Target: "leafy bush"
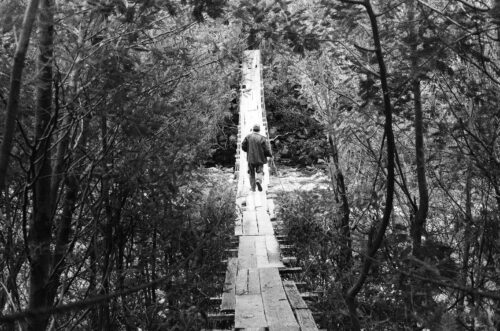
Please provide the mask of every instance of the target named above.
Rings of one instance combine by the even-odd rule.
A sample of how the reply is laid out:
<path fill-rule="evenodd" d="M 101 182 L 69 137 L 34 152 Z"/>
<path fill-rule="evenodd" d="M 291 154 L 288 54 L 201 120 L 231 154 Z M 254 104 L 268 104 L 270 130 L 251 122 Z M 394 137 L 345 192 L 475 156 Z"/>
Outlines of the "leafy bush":
<path fill-rule="evenodd" d="M 335 329 L 344 326 L 350 321 L 342 299 L 341 281 L 349 275 L 339 275 L 339 264 L 341 260 L 336 220 L 338 212 L 337 205 L 334 200 L 332 192 L 327 190 L 318 190 L 316 191 L 298 191 L 279 195 L 277 201 L 278 206 L 277 217 L 284 222 L 284 231 L 295 248 L 298 265 L 302 267 L 304 271 L 302 280 L 307 283 L 308 288 L 324 293 L 320 298 L 311 308 L 321 313 L 317 321 L 322 328 Z"/>
<path fill-rule="evenodd" d="M 385 248 L 378 253 L 370 273 L 370 279 L 358 297 L 358 311 L 366 328 L 370 330 L 392 330 L 413 329 L 418 327 L 443 330 L 456 329 L 454 313 L 446 310 L 446 305 L 452 298 L 446 290 L 427 282 L 415 280 L 397 272 L 394 267 L 422 274 L 426 277 L 433 277 L 425 273 L 431 269 L 442 275 L 452 278 L 456 276 L 457 267 L 450 258 L 450 248 L 439 242 L 428 240 L 423 243 L 426 269 L 419 264 L 416 268 L 408 259 L 409 247 L 405 236 L 400 236 L 405 232 L 397 227 L 388 232 L 385 241 Z M 278 196 L 278 206 L 277 217 L 283 221 L 284 231 L 291 243 L 295 248 L 299 266 L 304 270 L 302 280 L 307 283 L 308 288 L 322 293 L 319 299 L 310 305 L 311 309 L 317 311 L 319 316 L 316 321 L 323 329 L 350 329 L 351 325 L 349 313 L 343 299 L 343 285 L 352 283 L 354 276 L 353 272 L 359 269 L 360 258 L 355 255 L 353 267 L 341 265 L 340 230 L 337 224 L 339 217 L 339 211 L 332 192 L 327 190 L 286 192 Z M 360 249 L 362 242 L 355 240 L 352 245 L 356 251 Z M 352 238 L 359 238 L 356 232 Z"/>
<path fill-rule="evenodd" d="M 147 329 L 190 330 L 198 330 L 205 326 L 207 311 L 212 309 L 209 298 L 218 295 L 222 286 L 223 278 L 215 271 L 221 269 L 221 260 L 233 230 L 235 215 L 234 203 L 235 199 L 235 192 L 233 187 L 220 183 L 212 183 L 200 180 L 181 190 L 175 204 L 171 208 L 166 219 L 161 220 L 160 234 L 158 249 L 161 253 L 157 254 L 157 265 L 163 265 L 163 274 L 172 273 L 171 281 L 158 288 L 157 300 L 148 307 L 136 307 L 135 314 L 144 316 L 137 316 L 136 321 L 143 327 Z"/>

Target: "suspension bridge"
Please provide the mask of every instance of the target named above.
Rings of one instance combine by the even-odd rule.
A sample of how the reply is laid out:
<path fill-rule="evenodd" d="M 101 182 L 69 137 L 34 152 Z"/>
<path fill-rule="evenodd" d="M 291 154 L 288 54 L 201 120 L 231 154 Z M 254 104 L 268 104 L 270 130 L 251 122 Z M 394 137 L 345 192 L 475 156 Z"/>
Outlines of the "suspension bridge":
<path fill-rule="evenodd" d="M 293 257 L 283 256 L 285 246 L 280 244 L 283 238 L 275 233 L 274 221 L 274 196 L 267 191 L 272 181 L 268 165 L 264 165 L 264 178 L 261 192 L 251 191 L 247 170 L 246 153 L 240 150 L 242 141 L 256 123 L 261 126 L 261 133 L 268 137 L 268 129 L 265 109 L 260 50 L 245 51 L 241 67 L 242 75 L 239 111 L 238 142 L 236 160 L 236 173 L 238 178 L 236 204 L 238 215 L 235 225 L 234 242 L 237 247 L 232 251 L 235 256 L 228 258 L 223 291 L 220 301 L 219 313 L 212 315 L 213 320 L 231 320 L 235 330 L 318 330 L 312 315 L 295 281 L 286 279 L 287 275 L 301 271 L 296 267 L 290 267 L 289 263 L 295 261 Z"/>

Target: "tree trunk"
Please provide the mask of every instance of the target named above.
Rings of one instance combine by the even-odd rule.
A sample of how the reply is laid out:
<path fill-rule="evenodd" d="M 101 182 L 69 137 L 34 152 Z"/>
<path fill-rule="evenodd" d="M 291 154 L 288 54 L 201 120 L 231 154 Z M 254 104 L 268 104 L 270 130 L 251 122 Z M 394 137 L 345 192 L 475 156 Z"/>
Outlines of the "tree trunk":
<path fill-rule="evenodd" d="M 464 234 L 462 248 L 462 261 L 461 272 L 459 282 L 464 288 L 467 286 L 467 276 L 469 272 L 469 268 L 470 250 L 472 239 L 472 200 L 471 196 L 472 192 L 472 168 L 470 164 L 469 164 L 466 181 L 465 192 L 466 199 L 465 204 L 465 213 L 464 222 L 465 220 Z M 465 307 L 465 293 L 459 293 L 460 297 L 457 301 L 457 309 L 459 312 L 463 312 Z M 460 318 L 461 314 L 458 314 Z"/>
<path fill-rule="evenodd" d="M 72 112 L 74 112 L 77 107 L 79 98 L 79 78 L 82 62 L 81 56 L 79 54 L 75 61 L 73 70 L 71 72 L 69 82 L 69 95 L 68 113 L 64 118 L 61 128 L 68 128 L 66 131 L 62 132 L 57 148 L 56 156 L 53 167 L 53 172 L 51 186 L 51 195 L 53 199 L 52 204 L 54 211 L 58 195 L 60 185 L 64 177 L 65 161 L 66 154 L 70 143 L 70 134 L 71 130 L 69 128 L 73 119 Z M 79 30 L 78 43 L 80 46 L 84 43 L 83 39 L 84 35 L 83 31 Z M 83 137 L 84 141 L 86 138 L 86 132 L 82 132 Z M 82 144 L 84 148 L 85 143 Z"/>
<path fill-rule="evenodd" d="M 414 103 L 415 119 L 414 123 L 415 129 L 416 157 L 417 177 L 419 196 L 419 204 L 412 227 L 413 253 L 416 256 L 420 258 L 421 239 L 427 218 L 429 205 L 429 199 L 425 169 L 425 158 L 423 124 L 423 114 L 421 102 L 420 80 L 415 79 L 412 84 L 413 85 Z"/>
<path fill-rule="evenodd" d="M 40 52 L 37 63 L 38 69 L 37 96 L 35 118 L 35 149 L 32 159 L 34 166 L 33 214 L 29 230 L 30 266 L 29 295 L 28 305 L 29 309 L 36 310 L 48 305 L 48 280 L 51 257 L 51 247 L 52 213 L 50 191 L 51 178 L 50 149 L 52 102 L 53 28 L 53 11 L 52 0 L 40 0 L 39 31 Z M 27 321 L 29 330 L 43 330 L 47 327 L 48 316 L 28 316 Z"/>
<path fill-rule="evenodd" d="M 352 243 L 350 229 L 350 212 L 349 203 L 347 197 L 347 191 L 342 170 L 340 167 L 339 161 L 337 144 L 334 142 L 333 135 L 329 133 L 328 140 L 330 145 L 332 162 L 334 167 L 333 171 L 334 189 L 335 199 L 337 203 L 340 203 L 341 207 L 340 232 L 340 259 L 339 268 L 340 266 L 339 274 L 341 275 L 348 276 L 346 274 L 350 269 L 352 265 Z M 348 288 L 347 283 L 343 282 L 345 292 Z"/>
<path fill-rule="evenodd" d="M 10 155 L 12 147 L 12 143 L 15 131 L 17 115 L 18 115 L 18 106 L 20 94 L 24 62 L 29 43 L 30 37 L 39 3 L 39 0 L 31 0 L 28 5 L 25 12 L 22 29 L 16 49 L 14 57 L 14 62 L 10 79 L 10 89 L 6 112 L 6 118 L 3 131 L 4 133 L 2 142 L 0 148 L 0 194 L 4 190 Z"/>
<path fill-rule="evenodd" d="M 494 0 L 494 4 L 490 14 L 491 14 L 493 20 L 497 25 L 496 34 L 497 32 L 497 41 L 500 40 L 500 25 L 500 0 Z M 494 320 L 497 321 L 494 326 L 498 329 L 496 330 L 500 329 L 500 303 L 497 302 L 495 306 Z M 496 182 L 495 188 L 497 208 L 500 213 L 500 188 Z M 495 254 L 495 264 L 500 266 L 500 254 Z M 500 45 L 497 45 L 497 62 L 500 57 Z M 500 238 L 500 226 L 496 237 Z"/>
<path fill-rule="evenodd" d="M 109 294 L 110 290 L 110 278 L 112 266 L 111 257 L 113 246 L 113 215 L 109 194 L 110 187 L 109 186 L 109 182 L 107 178 L 102 178 L 102 188 L 101 197 L 104 208 L 105 214 L 104 238 L 103 237 L 104 249 L 103 263 L 102 270 L 102 288 L 100 294 Z M 104 302 L 101 306 L 99 316 L 99 326 L 100 330 L 109 330 L 111 326 L 110 302 Z M 103 153 L 106 153 L 108 149 L 107 138 L 107 120 L 104 115 L 101 120 L 102 147 Z M 107 173 L 106 156 L 103 160 L 103 164 L 104 172 Z"/>
<path fill-rule="evenodd" d="M 53 260 L 51 270 L 50 281 L 48 285 L 48 291 L 47 300 L 49 305 L 53 304 L 57 291 L 57 290 L 61 283 L 60 278 L 66 266 L 66 257 L 69 248 L 71 231 L 71 225 L 79 191 L 79 180 L 75 174 L 69 174 L 65 180 L 66 186 L 66 190 L 64 198 L 62 214 L 58 226 Z"/>
<path fill-rule="evenodd" d="M 395 152 L 396 148 L 392 126 L 392 107 L 390 97 L 390 93 L 387 80 L 387 71 L 382 50 L 378 28 L 377 17 L 372 8 L 370 0 L 364 0 L 363 4 L 366 10 L 370 20 L 376 56 L 378 61 L 381 84 L 383 94 L 385 123 L 384 124 L 384 131 L 387 141 L 387 172 L 386 195 L 384 211 L 382 219 L 376 231 L 373 236 L 373 240 L 369 240 L 366 250 L 364 254 L 363 262 L 359 276 L 345 295 L 345 300 L 350 312 L 352 323 L 353 330 L 360 330 L 360 324 L 356 309 L 356 296 L 362 288 L 367 278 L 375 256 L 382 243 L 389 222 L 393 207 L 393 203 L 395 182 Z"/>
<path fill-rule="evenodd" d="M 423 116 L 418 58 L 416 55 L 418 44 L 418 34 L 414 24 L 410 24 L 410 39 L 413 43 L 410 45 L 412 76 L 412 90 L 414 98 L 414 117 L 415 141 L 416 167 L 419 196 L 419 202 L 413 222 L 411 225 L 411 235 L 413 243 L 413 255 L 420 258 L 421 239 L 425 225 L 428 212 L 429 203 L 429 199 L 426 176 L 425 163 Z M 408 18 L 409 22 L 413 22 L 415 18 L 415 5 L 412 1 L 408 13 Z"/>
<path fill-rule="evenodd" d="M 77 202 L 81 179 L 77 174 L 73 166 L 70 172 L 65 174 L 66 165 L 73 160 L 78 160 L 82 155 L 87 142 L 87 137 L 88 119 L 83 119 L 83 126 L 80 140 L 78 142 L 77 152 L 75 156 L 67 158 L 68 148 L 70 144 L 71 128 L 71 122 L 73 119 L 70 112 L 75 110 L 78 98 L 78 80 L 81 64 L 80 58 L 76 58 L 74 68 L 72 71 L 69 85 L 70 91 L 69 95 L 70 103 L 61 128 L 65 128 L 61 135 L 57 148 L 51 181 L 51 208 L 55 213 L 58 196 L 59 187 L 63 178 L 65 189 L 60 219 L 57 225 L 57 232 L 48 293 L 48 302 L 51 306 L 54 302 L 58 288 L 61 284 L 60 279 L 66 265 L 66 256 L 68 253 L 70 242 L 72 221 Z M 81 45 L 83 36 L 80 30 L 79 42 Z M 84 172 L 81 168 L 79 172 Z"/>
<path fill-rule="evenodd" d="M 97 277 L 98 269 L 97 250 L 98 252 L 97 235 L 99 226 L 98 225 L 98 217 L 94 216 L 94 223 L 93 221 L 94 228 L 90 242 L 89 255 L 89 274 L 89 285 L 88 292 L 92 295 L 96 295 L 98 294 L 96 290 L 97 286 Z M 99 330 L 100 308 L 99 306 L 95 306 L 91 308 L 89 315 L 90 322 L 89 322 L 91 330 Z"/>

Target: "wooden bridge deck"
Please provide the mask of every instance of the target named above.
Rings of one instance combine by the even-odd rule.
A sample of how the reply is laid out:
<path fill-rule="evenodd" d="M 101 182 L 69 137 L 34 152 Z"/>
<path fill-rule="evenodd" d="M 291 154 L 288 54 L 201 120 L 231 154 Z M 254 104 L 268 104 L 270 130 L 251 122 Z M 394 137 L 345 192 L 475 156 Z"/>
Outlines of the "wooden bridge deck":
<path fill-rule="evenodd" d="M 260 51 L 246 51 L 242 67 L 242 80 L 240 106 L 240 120 L 238 142 L 237 169 L 239 173 L 237 197 L 238 218 L 235 225 L 235 234 L 238 238 L 237 257 L 229 258 L 220 312 L 234 313 L 234 326 L 236 330 L 318 330 L 311 313 L 293 281 L 282 281 L 280 273 L 285 267 L 271 221 L 271 217 L 274 213 L 274 202 L 266 196 L 269 180 L 269 169 L 267 164 L 264 168 L 265 177 L 262 192 L 251 192 L 247 170 L 246 154 L 241 151 L 241 142 L 255 124 L 261 124 L 261 134 L 267 135 L 267 124 L 265 115 L 261 75 Z"/>

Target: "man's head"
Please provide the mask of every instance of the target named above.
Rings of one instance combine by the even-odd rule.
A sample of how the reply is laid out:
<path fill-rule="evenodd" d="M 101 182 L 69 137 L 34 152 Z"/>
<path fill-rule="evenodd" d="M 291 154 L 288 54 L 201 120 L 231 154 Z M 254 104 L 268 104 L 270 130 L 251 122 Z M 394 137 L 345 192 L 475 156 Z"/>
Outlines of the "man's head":
<path fill-rule="evenodd" d="M 253 126 L 253 131 L 255 132 L 259 132 L 260 130 L 260 126 L 257 124 Z"/>

